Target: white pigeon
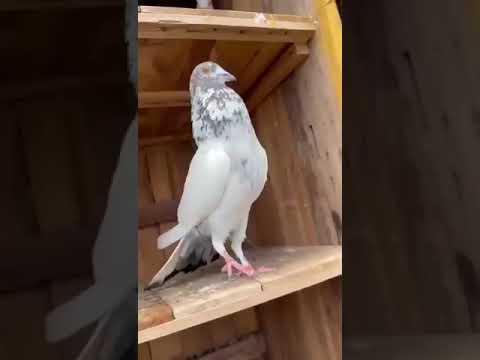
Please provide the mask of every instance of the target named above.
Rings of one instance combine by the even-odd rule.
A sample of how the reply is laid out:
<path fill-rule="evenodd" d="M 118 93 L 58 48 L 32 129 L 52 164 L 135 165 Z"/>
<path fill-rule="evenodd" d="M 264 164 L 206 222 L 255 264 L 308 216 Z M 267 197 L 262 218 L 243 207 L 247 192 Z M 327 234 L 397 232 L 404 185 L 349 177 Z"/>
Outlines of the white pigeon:
<path fill-rule="evenodd" d="M 161 282 L 174 269 L 180 258 L 186 258 L 193 254 L 206 260 L 210 257 L 209 242 L 226 263 L 222 271 L 227 271 L 230 277 L 233 268 L 251 277 L 256 271 L 269 270 L 264 268 L 256 270 L 250 265 L 243 252 L 242 245 L 244 241 L 251 207 L 261 193 L 267 180 L 268 164 L 266 152 L 258 140 L 247 109 L 242 99 L 234 90 L 227 86 L 225 82 L 236 81 L 235 77 L 213 62 L 200 63 L 193 71 L 190 80 L 191 107 L 193 136 L 198 148 L 190 164 L 177 214 L 179 224 L 158 238 L 158 248 L 162 249 L 180 240 L 179 244 L 164 268 L 152 280 L 150 284 Z M 232 250 L 241 263 L 239 263 L 226 251 L 225 242 L 230 236 Z"/>
<path fill-rule="evenodd" d="M 197 0 L 197 8 L 204 9 L 213 9 L 213 7 L 212 0 Z"/>

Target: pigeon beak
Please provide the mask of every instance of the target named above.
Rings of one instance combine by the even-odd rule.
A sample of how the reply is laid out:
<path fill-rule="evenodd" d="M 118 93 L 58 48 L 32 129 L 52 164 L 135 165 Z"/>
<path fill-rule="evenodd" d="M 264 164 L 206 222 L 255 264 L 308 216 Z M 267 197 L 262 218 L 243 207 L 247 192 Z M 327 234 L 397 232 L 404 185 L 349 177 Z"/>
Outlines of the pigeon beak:
<path fill-rule="evenodd" d="M 235 82 L 237 80 L 236 77 L 229 73 L 225 71 L 221 74 L 221 76 L 225 83 L 230 82 Z"/>

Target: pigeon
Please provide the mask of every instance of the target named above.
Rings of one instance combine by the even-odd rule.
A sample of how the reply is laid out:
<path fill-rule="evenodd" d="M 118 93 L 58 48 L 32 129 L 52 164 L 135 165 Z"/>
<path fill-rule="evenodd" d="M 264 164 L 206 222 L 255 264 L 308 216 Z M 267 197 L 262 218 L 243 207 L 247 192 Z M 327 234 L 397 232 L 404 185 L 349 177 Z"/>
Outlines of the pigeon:
<path fill-rule="evenodd" d="M 204 9 L 213 9 L 213 7 L 212 0 L 197 0 L 197 8 Z"/>
<path fill-rule="evenodd" d="M 246 105 L 240 96 L 225 83 L 236 81 L 235 77 L 216 63 L 209 61 L 197 65 L 191 74 L 190 83 L 192 131 L 197 150 L 191 161 L 177 212 L 178 224 L 157 239 L 158 248 L 163 249 L 178 241 L 179 243 L 165 265 L 152 279 L 149 286 L 161 282 L 182 263 L 202 260 L 207 261 L 217 252 L 225 261 L 225 266 L 221 269 L 230 277 L 234 271 L 251 276 L 257 272 L 270 270 L 265 268 L 254 269 L 245 256 L 242 247 L 245 238 L 251 208 L 262 192 L 267 180 L 268 166 L 267 154 L 256 136 Z M 231 249 L 239 262 L 230 255 L 225 246 L 227 239 L 231 241 Z"/>

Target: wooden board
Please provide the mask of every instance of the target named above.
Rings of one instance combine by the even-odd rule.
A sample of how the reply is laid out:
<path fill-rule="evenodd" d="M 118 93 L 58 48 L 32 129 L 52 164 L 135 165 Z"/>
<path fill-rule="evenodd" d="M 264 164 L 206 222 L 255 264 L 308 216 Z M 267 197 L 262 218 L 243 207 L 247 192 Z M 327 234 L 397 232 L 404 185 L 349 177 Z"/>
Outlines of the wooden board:
<path fill-rule="evenodd" d="M 342 243 L 342 140 L 341 93 L 340 44 L 340 22 L 333 21 L 336 10 L 336 3 L 320 0 L 287 0 L 251 1 L 225 1 L 235 9 L 314 16 L 317 20 L 317 35 L 308 43 L 310 54 L 304 63 L 282 83 L 273 90 L 251 115 L 255 125 L 257 134 L 269 157 L 269 178 L 265 189 L 252 210 L 251 222 L 255 227 L 255 242 L 259 245 L 270 246 L 285 245 L 289 246 L 338 244 Z M 257 311 L 267 342 L 268 358 L 272 360 L 289 359 L 341 359 L 341 279 L 336 278 L 258 306 Z M 359 168 L 364 164 L 357 161 Z"/>
<path fill-rule="evenodd" d="M 327 280 L 336 277 L 341 274 L 341 248 L 337 246 L 316 246 L 314 247 L 290 247 L 264 248 L 252 249 L 247 254 L 253 266 L 266 266 L 276 268 L 270 273 L 257 274 L 252 278 L 235 276 L 228 280 L 226 274 L 220 272 L 221 262 L 217 261 L 192 273 L 178 275 L 165 283 L 163 287 L 140 294 L 141 298 L 147 297 L 150 304 L 156 300 L 166 302 L 171 308 L 175 319 L 149 328 L 145 328 L 139 331 L 139 343 L 145 342 L 177 332 L 257 305 Z M 148 308 L 140 307 L 139 312 L 148 313 Z"/>
<path fill-rule="evenodd" d="M 306 42 L 313 36 L 315 29 L 312 18 L 281 15 L 263 14 L 264 20 L 259 19 L 256 13 L 219 10 L 204 10 L 142 6 L 139 8 L 138 23 L 138 30 L 139 38 L 144 39 L 204 39 L 217 40 L 291 42 Z"/>
<path fill-rule="evenodd" d="M 206 355 L 199 358 L 199 360 L 223 360 L 227 359 L 234 360 L 257 360 L 261 358 L 264 354 L 266 350 L 265 339 L 261 334 L 253 334 L 231 345 L 224 347 Z"/>

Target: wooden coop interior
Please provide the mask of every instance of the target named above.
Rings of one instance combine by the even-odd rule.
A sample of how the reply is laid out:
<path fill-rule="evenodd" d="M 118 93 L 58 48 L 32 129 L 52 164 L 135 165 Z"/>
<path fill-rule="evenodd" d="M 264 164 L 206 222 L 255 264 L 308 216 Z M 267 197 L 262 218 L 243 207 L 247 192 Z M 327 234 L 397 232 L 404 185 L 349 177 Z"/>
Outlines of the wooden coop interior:
<path fill-rule="evenodd" d="M 143 360 L 200 358 L 205 359 L 249 359 L 341 359 L 341 80 L 339 40 L 341 27 L 335 2 L 306 1 L 271 2 L 267 8 L 260 9 L 259 2 L 245 1 L 215 2 L 216 10 L 210 10 L 141 6 L 138 11 L 139 109 L 139 226 L 138 245 L 139 267 L 138 358 Z M 160 287 L 142 290 L 171 255 L 176 245 L 161 251 L 156 248 L 156 237 L 176 224 L 176 211 L 189 165 L 195 149 L 191 133 L 188 85 L 191 72 L 197 64 L 210 59 L 218 62 L 238 79 L 232 87 L 241 94 L 249 110 L 257 134 L 269 156 L 269 174 L 265 190 L 253 207 L 247 232 L 247 254 L 253 262 L 273 267 L 277 270 L 250 278 L 236 277 L 229 280 L 220 272 L 221 262 L 217 261 L 188 273 L 179 273 Z"/>

